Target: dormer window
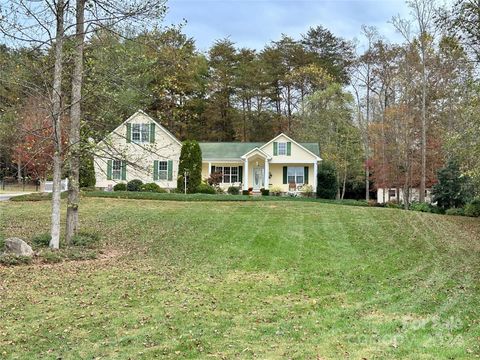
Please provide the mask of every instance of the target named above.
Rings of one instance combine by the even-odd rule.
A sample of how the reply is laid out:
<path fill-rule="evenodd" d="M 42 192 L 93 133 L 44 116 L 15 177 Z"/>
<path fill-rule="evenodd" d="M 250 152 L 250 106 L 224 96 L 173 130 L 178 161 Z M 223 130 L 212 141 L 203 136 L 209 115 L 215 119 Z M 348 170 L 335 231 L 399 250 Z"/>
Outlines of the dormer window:
<path fill-rule="evenodd" d="M 132 142 L 138 143 L 142 143 L 149 142 L 150 140 L 150 125 L 148 124 L 132 124 L 132 135 L 131 133 L 132 138 Z"/>
<path fill-rule="evenodd" d="M 273 142 L 273 155 L 276 156 L 290 156 L 291 154 L 291 142 Z"/>
<path fill-rule="evenodd" d="M 287 153 L 287 144 L 284 142 L 279 142 L 278 145 L 278 155 L 286 155 Z"/>

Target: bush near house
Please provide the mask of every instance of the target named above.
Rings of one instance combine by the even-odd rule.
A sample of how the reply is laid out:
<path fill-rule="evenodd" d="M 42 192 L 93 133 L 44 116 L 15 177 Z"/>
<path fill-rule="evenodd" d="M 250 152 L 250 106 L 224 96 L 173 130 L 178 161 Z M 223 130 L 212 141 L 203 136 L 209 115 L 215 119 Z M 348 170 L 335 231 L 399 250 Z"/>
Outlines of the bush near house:
<path fill-rule="evenodd" d="M 261 190 L 261 194 L 264 196 L 269 196 L 270 191 L 267 189 L 262 188 Z"/>
<path fill-rule="evenodd" d="M 192 140 L 188 140 L 183 143 L 180 156 L 179 165 L 177 184 L 177 188 L 183 193 L 185 189 L 185 180 L 184 175 L 186 170 L 188 172 L 187 183 L 187 193 L 195 193 L 200 185 L 201 183 L 202 161 L 202 155 L 200 147 L 197 141 Z"/>
<path fill-rule="evenodd" d="M 471 183 L 468 177 L 464 176 L 461 172 L 458 163 L 453 160 L 450 160 L 445 167 L 439 170 L 437 174 L 438 181 L 439 182 L 432 187 L 433 202 L 438 204 L 438 206 L 444 209 L 453 208 L 458 208 L 463 206 L 471 199 L 471 195 L 473 192 L 471 188 Z"/>
<path fill-rule="evenodd" d="M 236 186 L 230 186 L 227 191 L 228 194 L 235 195 L 239 195 L 240 191 L 240 188 Z"/>
<path fill-rule="evenodd" d="M 144 192 L 149 192 L 162 193 L 166 193 L 166 190 L 162 189 L 158 184 L 154 183 L 146 183 L 141 186 L 141 191 Z"/>
<path fill-rule="evenodd" d="M 216 189 L 212 186 L 208 184 L 204 183 L 201 183 L 201 184 L 197 186 L 196 191 L 197 193 L 210 194 L 215 194 L 217 193 Z"/>
<path fill-rule="evenodd" d="M 124 183 L 119 183 L 115 185 L 114 184 L 113 191 L 126 191 L 127 189 L 127 185 Z"/>
<path fill-rule="evenodd" d="M 325 199 L 335 199 L 337 194 L 338 188 L 337 178 L 335 166 L 331 162 L 325 161 L 321 163 L 318 169 L 317 180 L 317 197 Z"/>
<path fill-rule="evenodd" d="M 79 182 L 80 188 L 94 187 L 96 183 L 93 156 L 82 156 L 80 161 L 79 178 Z"/>
<path fill-rule="evenodd" d="M 143 182 L 142 181 L 138 179 L 136 179 L 129 181 L 127 184 L 127 191 L 140 192 L 143 184 Z"/>

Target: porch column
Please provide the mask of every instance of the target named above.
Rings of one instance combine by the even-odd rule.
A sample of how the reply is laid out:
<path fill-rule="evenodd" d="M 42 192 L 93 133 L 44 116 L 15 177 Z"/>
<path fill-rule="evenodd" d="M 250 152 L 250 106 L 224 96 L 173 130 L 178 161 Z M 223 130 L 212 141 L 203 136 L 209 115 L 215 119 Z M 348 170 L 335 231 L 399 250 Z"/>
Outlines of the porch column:
<path fill-rule="evenodd" d="M 212 176 L 211 175 L 211 162 L 208 162 L 208 171 L 207 169 L 208 177 Z"/>
<path fill-rule="evenodd" d="M 318 163 L 316 160 L 313 164 L 313 172 L 314 178 L 312 183 L 313 185 L 313 190 L 316 194 L 317 188 L 317 179 L 318 167 Z"/>
<path fill-rule="evenodd" d="M 248 159 L 245 159 L 244 162 L 244 166 L 243 183 L 243 190 L 248 190 Z"/>
<path fill-rule="evenodd" d="M 264 187 L 267 191 L 269 188 L 269 164 L 268 159 L 265 159 L 264 166 L 264 183 Z"/>

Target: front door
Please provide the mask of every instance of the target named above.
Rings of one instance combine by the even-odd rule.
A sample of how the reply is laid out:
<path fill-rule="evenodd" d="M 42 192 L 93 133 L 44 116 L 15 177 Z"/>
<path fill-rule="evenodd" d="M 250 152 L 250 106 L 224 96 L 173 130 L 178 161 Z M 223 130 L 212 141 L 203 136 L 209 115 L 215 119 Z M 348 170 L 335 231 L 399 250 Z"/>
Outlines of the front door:
<path fill-rule="evenodd" d="M 262 167 L 256 167 L 254 168 L 253 169 L 253 189 L 258 191 L 259 190 L 265 186 L 264 183 L 264 168 Z"/>

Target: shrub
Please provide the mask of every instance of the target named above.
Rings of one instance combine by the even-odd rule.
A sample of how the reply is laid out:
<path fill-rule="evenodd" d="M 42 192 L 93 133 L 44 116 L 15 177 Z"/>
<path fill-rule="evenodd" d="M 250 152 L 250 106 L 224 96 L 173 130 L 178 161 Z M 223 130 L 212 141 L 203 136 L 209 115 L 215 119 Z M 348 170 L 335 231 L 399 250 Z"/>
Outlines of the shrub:
<path fill-rule="evenodd" d="M 465 206 L 464 211 L 466 216 L 475 217 L 480 217 L 480 199 L 476 199 L 472 201 Z"/>
<path fill-rule="evenodd" d="M 63 261 L 64 259 L 63 253 L 59 251 L 47 250 L 43 251 L 39 254 L 39 255 L 43 263 L 59 263 Z"/>
<path fill-rule="evenodd" d="M 447 209 L 445 213 L 447 215 L 460 216 L 464 216 L 465 214 L 464 209 L 462 208 L 449 208 L 451 209 Z"/>
<path fill-rule="evenodd" d="M 124 183 L 119 183 L 115 185 L 114 184 L 113 190 L 116 191 L 126 191 L 127 189 L 127 185 Z"/>
<path fill-rule="evenodd" d="M 135 179 L 128 182 L 126 188 L 127 186 L 127 191 L 132 191 L 137 192 L 141 191 L 141 187 L 142 187 L 143 183 L 142 181 L 138 179 Z"/>
<path fill-rule="evenodd" d="M 270 193 L 275 196 L 280 196 L 282 192 L 282 188 L 280 186 L 276 185 L 270 188 Z"/>
<path fill-rule="evenodd" d="M 52 236 L 48 233 L 44 233 L 34 236 L 32 239 L 32 244 L 37 247 L 48 247 L 50 243 L 51 237 Z"/>
<path fill-rule="evenodd" d="M 242 190 L 242 195 L 249 195 L 249 191 L 247 190 Z"/>
<path fill-rule="evenodd" d="M 212 194 L 216 194 L 216 191 L 214 187 L 208 184 L 202 183 L 197 187 L 196 191 L 197 193 Z"/>
<path fill-rule="evenodd" d="M 239 195 L 240 191 L 240 188 L 236 186 L 230 186 L 227 191 L 229 193 L 227 194 L 235 195 Z"/>
<path fill-rule="evenodd" d="M 260 189 L 262 195 L 265 196 L 269 196 L 270 191 L 267 189 L 261 188 L 263 189 Z"/>
<path fill-rule="evenodd" d="M 219 186 L 215 186 L 217 187 L 214 187 L 216 195 L 217 194 L 225 194 L 225 192 L 223 188 Z"/>
<path fill-rule="evenodd" d="M 187 193 L 192 193 L 196 192 L 201 183 L 202 161 L 202 155 L 200 147 L 197 141 L 185 141 L 182 146 L 181 151 L 179 163 L 177 186 L 183 192 L 185 189 L 185 182 L 184 175 L 185 171 L 188 171 L 187 184 Z"/>
<path fill-rule="evenodd" d="M 207 183 L 212 186 L 217 186 L 221 183 L 223 176 L 221 172 L 212 172 L 207 180 Z"/>
<path fill-rule="evenodd" d="M 314 193 L 313 188 L 313 187 L 314 186 L 306 184 L 308 185 L 304 185 L 301 190 L 303 196 L 308 197 L 312 197 L 313 193 Z"/>
<path fill-rule="evenodd" d="M 432 189 L 433 201 L 437 203 L 439 207 L 446 209 L 449 208 L 456 208 L 461 207 L 469 201 L 472 193 L 470 181 L 468 177 L 462 175 L 457 162 L 450 160 L 445 167 L 439 170 L 437 174 L 438 179 L 438 183 L 434 185 Z"/>
<path fill-rule="evenodd" d="M 410 205 L 410 210 L 422 212 L 426 212 L 428 213 L 432 212 L 432 210 L 428 203 L 421 203 L 415 202 Z"/>
<path fill-rule="evenodd" d="M 12 266 L 24 264 L 30 264 L 32 260 L 32 258 L 27 256 L 19 256 L 8 254 L 3 254 L 5 255 L 0 255 L 0 264 L 6 266 Z"/>
<path fill-rule="evenodd" d="M 87 186 L 89 187 L 84 187 L 80 188 L 80 191 L 87 192 L 92 191 L 96 191 L 97 189 L 93 186 Z"/>
<path fill-rule="evenodd" d="M 91 187 L 95 187 L 96 182 L 93 157 L 90 155 L 85 155 L 80 158 L 79 179 L 79 184 L 80 188 Z"/>
<path fill-rule="evenodd" d="M 72 245 L 76 246 L 87 247 L 94 247 L 100 240 L 100 235 L 96 233 L 86 232 L 83 231 L 78 233 L 72 237 Z"/>
<path fill-rule="evenodd" d="M 318 170 L 317 179 L 317 197 L 327 199 L 335 199 L 336 197 L 338 187 L 337 180 L 336 170 L 333 164 L 323 161 L 320 166 Z"/>
<path fill-rule="evenodd" d="M 155 183 L 146 183 L 141 186 L 141 191 L 144 192 L 149 192 L 162 193 L 166 193 L 166 191 L 160 187 L 160 186 Z"/>
<path fill-rule="evenodd" d="M 390 201 L 386 203 L 386 207 L 389 208 L 401 209 L 403 208 L 401 204 L 399 204 L 395 201 Z"/>

